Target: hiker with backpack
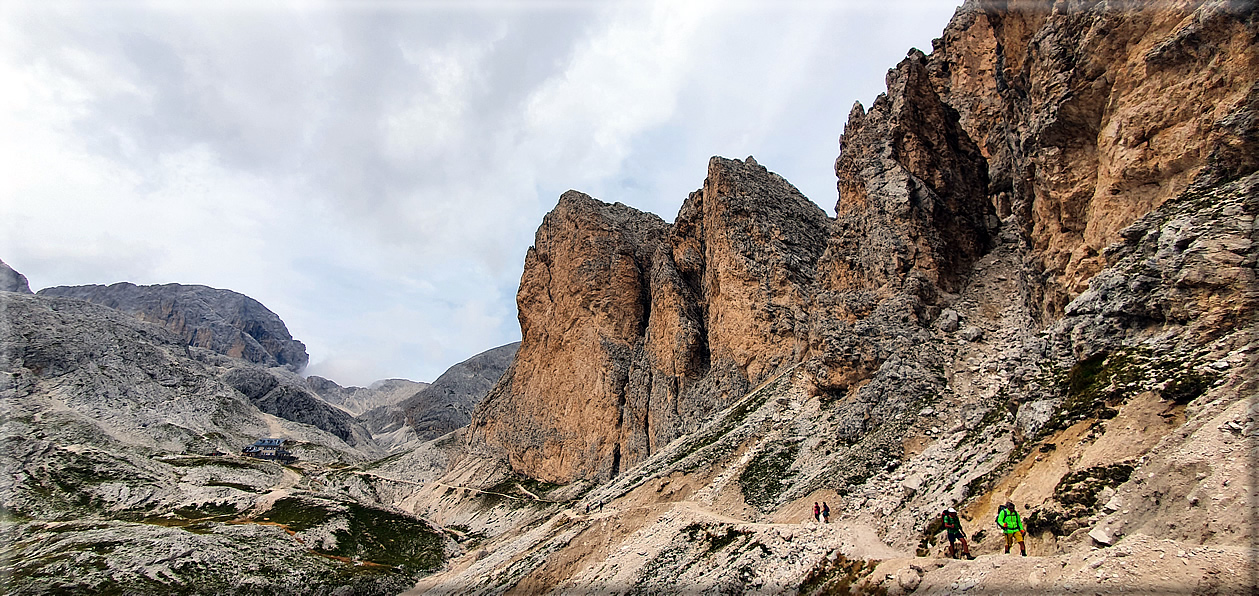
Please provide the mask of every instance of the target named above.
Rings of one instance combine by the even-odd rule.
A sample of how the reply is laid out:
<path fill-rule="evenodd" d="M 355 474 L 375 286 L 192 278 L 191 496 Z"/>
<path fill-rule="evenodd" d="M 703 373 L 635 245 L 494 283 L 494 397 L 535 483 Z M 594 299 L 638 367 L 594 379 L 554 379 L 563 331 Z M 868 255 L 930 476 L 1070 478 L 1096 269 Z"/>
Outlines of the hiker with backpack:
<path fill-rule="evenodd" d="M 1024 529 L 1020 515 L 1016 512 L 1013 502 L 1008 502 L 1004 505 L 999 507 L 997 518 L 997 524 L 1002 528 L 1005 538 L 1005 553 L 1008 554 L 1014 543 L 1018 543 L 1022 556 L 1026 556 L 1026 550 L 1024 534 Z"/>
<path fill-rule="evenodd" d="M 969 559 L 973 560 L 974 558 L 969 552 L 968 544 L 965 534 L 961 528 L 960 519 L 955 508 L 949 506 L 941 515 L 941 519 L 943 526 L 947 532 L 949 543 L 948 555 L 952 558 L 957 558 L 957 554 L 955 546 L 955 541 L 960 540 L 962 548 L 962 555 Z"/>

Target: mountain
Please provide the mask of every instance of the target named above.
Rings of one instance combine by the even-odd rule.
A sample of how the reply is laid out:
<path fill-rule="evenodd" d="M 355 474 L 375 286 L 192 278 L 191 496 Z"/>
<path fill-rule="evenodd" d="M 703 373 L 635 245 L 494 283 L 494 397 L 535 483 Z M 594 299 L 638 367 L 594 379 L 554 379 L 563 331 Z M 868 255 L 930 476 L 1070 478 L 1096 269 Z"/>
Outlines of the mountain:
<path fill-rule="evenodd" d="M 338 433 L 279 417 L 264 411 L 304 400 L 297 389 L 302 379 L 278 368 L 268 369 L 187 344 L 183 336 L 120 311 L 79 299 L 0 292 L 0 355 L 5 373 L 0 379 L 0 455 L 5 592 L 17 594 L 59 592 L 332 593 L 339 588 L 367 594 L 396 594 L 444 559 L 444 537 L 426 522 L 342 488 L 353 476 L 337 470 L 368 459 L 373 452 L 347 443 Z M 288 465 L 230 455 L 261 437 L 286 438 L 299 461 Z M 387 563 L 365 574 L 333 557 Z M 306 400 L 349 417 L 307 394 Z"/>
<path fill-rule="evenodd" d="M 430 385 L 423 387 L 412 395 L 394 404 L 377 407 L 358 417 L 368 427 L 379 442 L 391 445 L 394 449 L 420 441 L 431 440 L 468 425 L 472 411 L 498 381 L 511 363 L 520 345 L 516 342 L 483 352 L 449 368 Z"/>
<path fill-rule="evenodd" d="M 526 258 L 518 300 L 523 340 L 514 364 L 473 417 L 472 437 L 508 454 L 514 470 L 555 483 L 595 477 L 607 479 L 639 462 L 738 397 L 788 363 L 807 342 L 804 287 L 812 281 L 814 263 L 825 246 L 826 215 L 786 181 L 755 163 L 713 158 L 703 190 L 690 194 L 674 226 L 621 204 L 607 205 L 571 190 L 546 217 Z"/>
<path fill-rule="evenodd" d="M 306 386 L 323 400 L 357 417 L 370 410 L 395 404 L 412 396 L 419 391 L 429 386 L 429 384 L 402 379 L 387 379 L 374 382 L 367 387 L 343 387 L 328 379 L 314 375 L 306 377 Z"/>
<path fill-rule="evenodd" d="M 387 456 L 289 370 L 246 362 L 190 343 L 180 332 L 80 300 L 5 292 L 0 427 L 7 591 L 398 593 L 469 594 L 599 593 L 1172 594 L 1249 593 L 1254 586 L 1256 393 L 1259 389 L 1259 61 L 1259 10 L 1249 2 L 968 2 L 958 10 L 929 55 L 913 49 L 887 76 L 887 93 L 850 111 L 835 165 L 838 196 L 833 219 L 754 159 L 715 159 L 672 223 L 621 204 L 566 191 L 538 228 L 517 296 L 523 341 L 416 394 L 494 385 L 472 411 L 469 426 L 423 441 L 402 437 Z M 292 466 L 214 455 L 264 433 L 292 439 L 301 459 Z M 429 417 L 409 402 L 366 413 L 353 423 L 404 435 Z M 993 519 L 1007 501 L 1022 514 L 1028 557 L 1013 554 Z M 956 506 L 975 561 L 949 558 L 940 511 Z M 832 524 L 813 517 L 815 504 L 829 508 Z"/>
<path fill-rule="evenodd" d="M 2 261 L 0 261 L 0 291 L 24 293 L 29 294 L 31 291 L 26 277 L 14 270 Z"/>
<path fill-rule="evenodd" d="M 887 93 L 851 111 L 836 161 L 837 217 L 829 218 L 756 161 L 713 158 L 701 189 L 691 194 L 673 222 L 570 190 L 544 219 L 527 256 L 518 299 L 523 340 L 512 366 L 473 414 L 463 453 L 441 459 L 448 471 L 403 500 L 413 511 L 458 531 L 467 553 L 421 583 L 415 593 L 677 593 L 1075 593 L 1244 591 L 1253 581 L 1254 508 L 1248 484 L 1259 357 L 1256 263 L 1259 259 L 1259 63 L 1254 62 L 1259 23 L 1253 2 L 1016 3 L 969 1 L 959 9 L 928 55 L 914 50 L 887 75 Z M 995 511 L 1009 500 L 1023 513 L 1030 557 L 1005 557 Z M 958 507 L 977 561 L 946 559 L 939 511 Z M 828 503 L 836 524 L 810 522 L 813 503 Z"/>
<path fill-rule="evenodd" d="M 221 354 L 268 366 L 282 366 L 294 372 L 302 370 L 309 360 L 304 344 L 292 338 L 287 328 L 277 315 L 255 300 L 236 292 L 197 285 L 170 284 L 143 286 L 122 282 L 111 285 L 61 286 L 41 289 L 39 295 L 78 298 L 111 307 L 163 326 L 184 338 L 188 345 L 206 348 Z"/>

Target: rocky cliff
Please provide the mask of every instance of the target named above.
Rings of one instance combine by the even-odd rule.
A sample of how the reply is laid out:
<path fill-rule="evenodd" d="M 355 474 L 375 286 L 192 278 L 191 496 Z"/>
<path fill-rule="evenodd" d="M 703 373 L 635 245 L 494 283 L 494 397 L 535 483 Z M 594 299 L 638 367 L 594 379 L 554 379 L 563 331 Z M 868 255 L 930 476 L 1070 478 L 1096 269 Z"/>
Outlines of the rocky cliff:
<path fill-rule="evenodd" d="M 412 396 L 419 391 L 429 386 L 429 383 L 412 381 L 405 379 L 386 379 L 373 382 L 367 387 L 343 387 L 331 380 L 314 375 L 306 377 L 306 386 L 326 402 L 356 416 L 361 415 L 367 411 L 396 404 Z"/>
<path fill-rule="evenodd" d="M 332 482 L 319 476 L 368 458 L 372 451 L 354 448 L 332 432 L 265 413 L 262 409 L 295 398 L 301 379 L 279 369 L 265 368 L 186 344 L 185 339 L 168 329 L 84 300 L 0 292 L 0 401 L 0 512 L 0 553 L 6 593 L 90 592 L 148 593 L 281 592 L 330 593 L 341 587 L 362 594 L 396 594 L 443 560 L 443 538 L 425 522 L 348 490 L 318 491 Z M 287 438 L 300 461 L 291 465 L 231 456 L 259 437 Z M 373 574 L 361 574 L 335 557 L 382 562 Z"/>
<path fill-rule="evenodd" d="M 927 65 L 934 88 L 944 103 L 958 112 L 962 128 L 981 149 L 989 166 L 989 197 L 1000 214 L 1032 249 L 1029 270 L 1043 315 L 1060 316 L 1064 305 L 1086 289 L 1089 280 L 1106 265 L 1103 249 L 1119 239 L 1119 231 L 1206 175 L 1233 179 L 1256 168 L 1255 106 L 1257 101 L 1254 3 L 1229 1 L 1183 2 L 965 3 L 937 41 Z"/>
<path fill-rule="evenodd" d="M 304 368 L 309 359 L 304 344 L 292 338 L 287 328 L 277 315 L 255 300 L 235 292 L 196 285 L 171 284 L 143 286 L 122 282 L 113 285 L 61 286 L 40 290 L 40 295 L 78 298 L 111 307 L 163 326 L 180 336 L 190 345 L 205 348 L 229 356 L 268 366 L 282 366 L 296 372 Z"/>
<path fill-rule="evenodd" d="M 566 193 L 544 221 L 526 258 L 518 300 L 523 341 L 514 363 L 472 418 L 472 439 L 503 451 L 521 474 L 564 483 L 580 478 L 610 478 L 643 460 L 775 372 L 801 358 L 807 346 L 808 328 L 805 305 L 828 226 L 826 215 L 786 181 L 755 162 L 713 158 L 702 189 L 689 195 L 673 225 L 623 205 L 608 205 L 576 192 Z"/>
<path fill-rule="evenodd" d="M 420 587 L 431 593 L 574 592 L 593 587 L 618 592 L 688 591 L 953 593 L 1200 592 L 1243 590 L 1253 583 L 1252 524 L 1222 521 L 1256 517 L 1246 454 L 1256 449 L 1255 378 L 1259 378 L 1258 187 L 1259 16 L 1252 2 L 971 2 L 959 9 L 930 55 L 914 50 L 887 75 L 888 90 L 870 105 L 853 107 L 835 166 L 839 200 L 831 220 L 754 161 L 712 160 L 703 189 L 690 196 L 673 224 L 569 192 L 544 222 L 527 260 L 519 297 L 524 338 L 514 366 L 473 416 L 466 459 L 446 475 L 450 483 L 491 491 L 474 479 L 498 459 L 495 485 L 554 507 L 518 527 L 476 521 L 524 506 L 437 497 L 416 505 L 428 514 L 496 537 Z M 992 518 L 1006 500 L 1017 502 L 1027 523 L 1029 559 L 1004 560 Z M 946 560 L 938 511 L 957 505 L 980 561 Z M 829 502 L 841 528 L 801 524 L 815 502 Z"/>
<path fill-rule="evenodd" d="M 369 428 L 377 441 L 394 448 L 434 439 L 468 425 L 472 411 L 504 374 L 518 350 L 519 344 L 514 342 L 476 355 L 449 368 L 431 384 L 426 384 L 394 403 L 374 408 L 360 415 L 359 419 Z"/>
<path fill-rule="evenodd" d="M 31 293 L 28 282 L 25 276 L 11 268 L 0 259 L 0 291 L 24 293 L 28 294 Z"/>

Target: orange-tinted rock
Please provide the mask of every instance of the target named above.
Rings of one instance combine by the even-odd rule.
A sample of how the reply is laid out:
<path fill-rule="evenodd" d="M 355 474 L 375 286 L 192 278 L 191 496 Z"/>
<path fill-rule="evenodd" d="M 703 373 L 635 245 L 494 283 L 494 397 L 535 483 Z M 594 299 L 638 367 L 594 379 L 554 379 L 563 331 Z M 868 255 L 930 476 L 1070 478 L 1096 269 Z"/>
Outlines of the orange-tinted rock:
<path fill-rule="evenodd" d="M 527 256 L 518 299 L 523 340 L 515 362 L 475 414 L 471 440 L 498 449 L 518 472 L 550 481 L 611 477 L 702 422 L 708 415 L 742 396 L 749 386 L 803 357 L 807 336 L 807 295 L 828 226 L 826 215 L 786 181 L 754 162 L 713 158 L 704 187 L 687 198 L 674 226 L 622 205 L 607 205 L 571 190 L 545 219 Z"/>
<path fill-rule="evenodd" d="M 1012 213 L 1034 249 L 1045 278 L 1043 308 L 1047 316 L 1056 317 L 1068 301 L 1087 289 L 1088 280 L 1105 265 L 1102 250 L 1119 239 L 1120 230 L 1189 186 L 1202 173 L 1212 155 L 1231 164 L 1233 179 L 1255 169 L 1255 151 L 1247 151 L 1236 122 L 1251 113 L 1259 55 L 1254 49 L 1259 41 L 1252 3 L 1186 2 L 1132 3 L 1119 10 L 1104 2 L 1082 9 L 1037 2 L 968 2 L 951 22 L 929 60 L 938 93 L 960 114 L 963 127 L 988 157 L 992 199 L 1003 216 Z"/>

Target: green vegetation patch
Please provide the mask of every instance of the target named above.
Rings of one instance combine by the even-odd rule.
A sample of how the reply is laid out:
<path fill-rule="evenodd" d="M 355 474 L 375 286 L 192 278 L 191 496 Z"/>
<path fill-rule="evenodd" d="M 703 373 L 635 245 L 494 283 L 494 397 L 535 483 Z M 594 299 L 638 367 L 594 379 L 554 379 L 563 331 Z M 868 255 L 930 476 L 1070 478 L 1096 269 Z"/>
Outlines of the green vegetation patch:
<path fill-rule="evenodd" d="M 783 443 L 770 443 L 749 462 L 740 475 L 739 480 L 745 502 L 763 511 L 769 511 L 776 505 L 783 492 L 791 486 L 790 479 L 795 475 L 789 471 L 797 458 L 800 448 L 799 442 Z"/>
<path fill-rule="evenodd" d="M 1136 465 L 1130 461 L 1126 461 L 1109 465 L 1098 466 L 1072 472 L 1063 477 L 1055 487 L 1053 501 L 1044 506 L 1033 511 L 1026 517 L 1026 525 L 1029 531 L 1040 533 L 1049 532 L 1055 535 L 1065 535 L 1073 528 L 1080 527 L 1079 523 L 1072 524 L 1069 529 L 1068 524 L 1074 520 L 1082 520 L 1097 512 L 1104 503 L 1100 503 L 1098 496 L 1105 488 L 1115 488 L 1128 481 Z"/>
<path fill-rule="evenodd" d="M 232 488 L 243 492 L 256 493 L 263 492 L 259 488 L 252 486 L 243 484 L 224 481 L 210 481 L 205 484 L 205 486 L 216 487 L 223 487 Z"/>
<path fill-rule="evenodd" d="M 829 556 L 822 559 L 808 571 L 799 587 L 797 593 L 801 596 L 818 596 L 864 594 L 884 596 L 887 592 L 885 588 L 860 582 L 871 574 L 880 561 L 850 560 L 835 550 Z"/>
<path fill-rule="evenodd" d="M 698 523 L 694 523 L 684 528 L 682 532 L 690 543 L 702 543 L 708 554 L 713 554 L 729 546 L 739 540 L 751 536 L 752 532 L 732 527 L 728 525 L 710 526 Z"/>
<path fill-rule="evenodd" d="M 519 497 L 528 500 L 535 500 L 529 495 L 535 495 L 540 499 L 547 500 L 547 494 L 566 485 L 551 483 L 539 480 L 515 473 L 508 475 L 505 479 L 488 488 L 482 489 L 488 492 L 500 493 Z M 522 492 L 522 488 L 528 492 Z"/>
<path fill-rule="evenodd" d="M 1069 473 L 1055 486 L 1054 499 L 1066 505 L 1079 504 L 1094 510 L 1102 504 L 1097 502 L 1097 495 L 1106 487 L 1114 488 L 1128 481 L 1135 467 L 1131 461 L 1107 465 L 1097 466 Z"/>
<path fill-rule="evenodd" d="M 1178 405 L 1185 405 L 1196 399 L 1206 392 L 1216 381 L 1215 377 L 1199 373 L 1195 371 L 1190 371 L 1182 375 L 1172 378 L 1165 385 L 1161 393 L 1161 398 L 1169 400 Z"/>
<path fill-rule="evenodd" d="M 1183 405 L 1203 395 L 1218 379 L 1209 372 L 1198 372 L 1190 363 L 1170 355 L 1158 355 L 1144 348 L 1125 348 L 1112 352 L 1103 352 L 1079 361 L 1059 379 L 1057 384 L 1063 399 L 1058 411 L 1040 432 L 1040 436 L 1066 428 L 1078 421 L 1090 418 L 1102 420 L 1112 418 L 1117 414 L 1116 408 L 1141 392 L 1158 390 L 1162 398 Z"/>
<path fill-rule="evenodd" d="M 330 503 L 315 502 L 293 497 L 289 497 L 276 500 L 271 508 L 262 514 L 261 520 L 280 524 L 295 532 L 302 532 L 319 526 L 331 521 L 332 517 L 338 513 Z"/>
<path fill-rule="evenodd" d="M 157 460 L 169 465 L 179 467 L 190 467 L 213 466 L 235 469 L 245 469 L 254 470 L 259 468 L 260 461 L 257 463 L 239 459 L 226 457 L 198 456 L 196 457 L 182 457 Z"/>
<path fill-rule="evenodd" d="M 393 463 L 399 460 L 403 457 L 412 452 L 404 452 L 396 454 L 377 460 L 373 461 L 362 466 L 363 471 L 379 468 L 391 463 Z"/>
<path fill-rule="evenodd" d="M 264 515 L 263 520 L 284 525 L 289 530 L 300 533 L 334 522 L 341 522 L 330 532 L 335 539 L 335 547 L 312 549 L 317 553 L 373 563 L 412 573 L 437 569 L 444 561 L 443 535 L 423 521 L 401 513 L 366 506 L 356 503 L 325 503 L 296 498 L 285 498 L 277 501 Z"/>
<path fill-rule="evenodd" d="M 444 561 L 443 536 L 423 521 L 397 513 L 350 503 L 346 513 L 349 524 L 348 530 L 336 530 L 337 548 L 331 554 L 400 568 L 409 571 L 433 571 L 440 567 Z"/>
<path fill-rule="evenodd" d="M 237 515 L 239 511 L 236 505 L 229 503 L 205 503 L 193 506 L 187 506 L 175 509 L 173 513 L 182 517 L 190 519 L 196 519 L 211 518 Z"/>

